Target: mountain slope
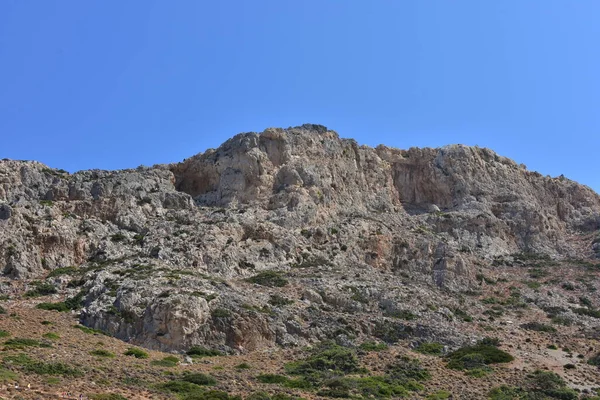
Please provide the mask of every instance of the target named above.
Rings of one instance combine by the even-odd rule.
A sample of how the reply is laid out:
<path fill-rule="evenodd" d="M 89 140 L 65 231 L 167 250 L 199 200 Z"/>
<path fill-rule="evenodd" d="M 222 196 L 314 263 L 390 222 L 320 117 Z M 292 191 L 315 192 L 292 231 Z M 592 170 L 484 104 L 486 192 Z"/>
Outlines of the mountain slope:
<path fill-rule="evenodd" d="M 331 340 L 348 347 L 373 339 L 402 347 L 435 341 L 453 350 L 493 333 L 508 344 L 534 334 L 537 347 L 549 340 L 544 335 L 513 327 L 549 317 L 570 323 L 557 326 L 551 336 L 574 344 L 585 357 L 592 356 L 600 320 L 596 313 L 600 303 L 597 293 L 600 249 L 600 197 L 590 189 L 565 178 L 544 177 L 486 149 L 455 145 L 434 149 L 400 149 L 361 146 L 317 124 L 304 126 L 237 135 L 220 146 L 175 164 L 116 171 L 83 171 L 71 174 L 33 162 L 0 160 L 0 267 L 8 279 L 0 289 L 9 294 L 11 279 L 25 280 L 33 291 L 43 287 L 31 280 L 42 279 L 76 310 L 82 323 L 130 343 L 161 351 L 183 351 L 200 344 L 229 353 L 245 354 L 263 349 L 292 348 Z M 525 359 L 539 367 L 562 364 L 545 356 L 535 360 L 519 349 L 517 364 Z M 593 367 L 584 367 L 583 383 Z"/>

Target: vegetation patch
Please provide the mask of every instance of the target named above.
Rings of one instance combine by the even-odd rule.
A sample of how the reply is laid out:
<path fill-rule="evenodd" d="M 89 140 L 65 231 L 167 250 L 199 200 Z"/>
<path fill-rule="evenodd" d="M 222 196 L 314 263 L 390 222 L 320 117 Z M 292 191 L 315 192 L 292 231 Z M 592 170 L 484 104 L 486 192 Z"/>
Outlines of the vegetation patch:
<path fill-rule="evenodd" d="M 14 338 L 8 340 L 3 343 L 8 348 L 18 349 L 22 349 L 28 347 L 53 347 L 47 343 L 39 342 L 38 340 L 26 338 Z"/>
<path fill-rule="evenodd" d="M 77 377 L 81 377 L 85 374 L 79 369 L 60 362 L 52 362 L 48 363 L 40 361 L 33 360 L 28 356 L 24 354 L 17 354 L 19 355 L 5 357 L 4 361 L 9 364 L 15 365 L 21 367 L 25 372 L 38 374 L 41 375 L 55 375 Z"/>
<path fill-rule="evenodd" d="M 444 345 L 440 343 L 434 342 L 431 342 L 427 343 L 422 343 L 418 345 L 415 349 L 415 351 L 423 354 L 434 355 L 442 355 L 444 349 Z"/>
<path fill-rule="evenodd" d="M 125 397 L 119 394 L 111 393 L 104 393 L 100 394 L 91 394 L 87 397 L 91 400 L 127 400 Z"/>
<path fill-rule="evenodd" d="M 72 310 L 63 302 L 52 303 L 48 302 L 44 302 L 36 305 L 36 308 L 43 310 L 53 311 L 64 312 L 68 312 Z"/>
<path fill-rule="evenodd" d="M 408 310 L 390 310 L 384 312 L 384 315 L 388 317 L 396 318 L 406 320 L 414 320 L 418 318 L 418 316 Z"/>
<path fill-rule="evenodd" d="M 9 332 L 4 330 L 0 330 L 0 338 L 10 337 L 10 333 Z"/>
<path fill-rule="evenodd" d="M 148 353 L 138 348 L 130 347 L 123 355 L 130 356 L 140 359 L 146 359 L 149 357 Z"/>
<path fill-rule="evenodd" d="M 91 355 L 99 357 L 114 358 L 115 356 L 115 354 L 109 351 L 101 349 L 97 349 L 90 352 Z"/>
<path fill-rule="evenodd" d="M 61 338 L 60 335 L 57 334 L 53 332 L 50 332 L 43 335 L 43 337 L 47 339 L 53 340 L 57 340 Z"/>
<path fill-rule="evenodd" d="M 179 358 L 174 356 L 167 356 L 160 360 L 153 360 L 150 365 L 162 367 L 167 367 L 169 368 L 177 366 L 179 362 Z"/>
<path fill-rule="evenodd" d="M 489 399 L 494 400 L 531 399 L 548 399 L 575 400 L 580 397 L 577 392 L 567 387 L 566 382 L 558 375 L 552 372 L 538 370 L 526 377 L 524 384 L 519 387 L 511 387 L 505 385 L 492 389 L 489 395 Z"/>
<path fill-rule="evenodd" d="M 247 279 L 248 282 L 256 284 L 263 286 L 272 287 L 284 287 L 289 283 L 287 279 L 285 279 L 279 271 L 264 271 L 252 277 Z"/>
<path fill-rule="evenodd" d="M 588 308 L 575 308 L 571 310 L 578 315 L 583 315 L 588 316 L 594 318 L 600 319 L 600 310 L 596 309 Z"/>
<path fill-rule="evenodd" d="M 445 390 L 441 390 L 431 394 L 427 397 L 427 400 L 442 400 L 449 399 L 451 395 L 451 393 Z"/>
<path fill-rule="evenodd" d="M 537 322 L 531 322 L 520 325 L 522 329 L 533 331 L 543 332 L 547 332 L 551 333 L 556 332 L 556 329 L 552 326 Z"/>
<path fill-rule="evenodd" d="M 452 310 L 455 317 L 465 322 L 472 322 L 473 320 L 473 318 L 467 313 L 463 310 L 458 308 L 456 308 Z"/>
<path fill-rule="evenodd" d="M 600 353 L 599 353 L 589 358 L 591 359 L 588 359 L 587 363 L 590 365 L 596 366 L 600 368 Z"/>
<path fill-rule="evenodd" d="M 459 370 L 469 370 L 479 368 L 483 368 L 489 364 L 504 363 L 510 362 L 514 359 L 510 354 L 503 351 L 492 345 L 480 344 L 472 346 L 467 346 L 459 349 L 451 353 L 446 356 L 447 364 L 448 368 Z"/>
<path fill-rule="evenodd" d="M 68 275 L 72 275 L 78 273 L 78 269 L 76 267 L 72 266 L 69 266 L 65 267 L 57 268 L 51 271 L 47 276 L 47 278 L 57 277 L 59 276 Z"/>
<path fill-rule="evenodd" d="M 33 298 L 34 297 L 39 297 L 43 296 L 57 293 L 57 290 L 55 286 L 49 283 L 37 281 L 31 282 L 34 288 L 29 290 L 25 293 L 25 297 Z"/>
<path fill-rule="evenodd" d="M 91 328 L 81 325 L 73 325 L 73 329 L 74 328 L 78 329 L 85 333 L 95 335 L 102 335 L 109 336 L 109 334 L 103 331 Z"/>
<path fill-rule="evenodd" d="M 269 304 L 270 304 L 277 307 L 282 307 L 288 305 L 290 305 L 294 303 L 294 301 L 286 298 L 282 296 L 275 294 L 270 296 Z"/>
<path fill-rule="evenodd" d="M 188 355 L 192 357 L 209 357 L 220 356 L 224 355 L 223 353 L 217 350 L 209 349 L 202 346 L 193 346 L 185 353 Z"/>

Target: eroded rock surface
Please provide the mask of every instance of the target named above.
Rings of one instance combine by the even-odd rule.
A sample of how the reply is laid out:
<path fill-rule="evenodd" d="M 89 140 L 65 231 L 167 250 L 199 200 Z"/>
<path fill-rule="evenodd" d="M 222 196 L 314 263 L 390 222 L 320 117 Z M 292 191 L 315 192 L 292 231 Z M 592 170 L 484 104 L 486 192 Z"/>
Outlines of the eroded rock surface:
<path fill-rule="evenodd" d="M 197 343 L 230 351 L 246 351 L 275 345 L 296 346 L 326 339 L 350 340 L 353 335 L 374 335 L 385 340 L 434 338 L 451 345 L 469 340 L 452 311 L 459 307 L 456 293 L 469 291 L 478 281 L 477 274 L 517 254 L 542 254 L 561 260 L 599 256 L 600 197 L 590 189 L 565 178 L 544 177 L 486 149 L 455 145 L 434 149 L 368 148 L 316 124 L 237 135 L 220 146 L 175 164 L 116 171 L 83 171 L 71 174 L 35 162 L 0 160 L 0 268 L 5 275 L 18 279 L 42 278 L 55 269 L 76 266 L 71 279 L 53 278 L 49 280 L 84 299 L 81 322 L 125 340 L 160 350 L 183 350 Z M 398 322 L 397 315 L 418 315 L 418 321 Z"/>

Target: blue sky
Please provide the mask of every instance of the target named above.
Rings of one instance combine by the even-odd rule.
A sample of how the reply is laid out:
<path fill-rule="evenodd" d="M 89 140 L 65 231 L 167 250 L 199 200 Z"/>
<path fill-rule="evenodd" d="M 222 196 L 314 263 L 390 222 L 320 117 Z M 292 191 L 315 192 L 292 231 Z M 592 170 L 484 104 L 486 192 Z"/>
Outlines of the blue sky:
<path fill-rule="evenodd" d="M 402 148 L 460 143 L 488 147 L 546 175 L 565 175 L 600 191 L 600 176 L 596 168 L 600 142 L 600 54 L 598 50 L 600 1 L 459 0 L 447 1 L 401 0 L 243 0 L 236 1 L 66 0 L 56 1 L 0 0 L 0 158 L 33 159 L 72 171 L 91 168 L 115 169 L 177 161 L 219 144 L 236 133 L 317 122 L 370 146 L 382 143 Z"/>

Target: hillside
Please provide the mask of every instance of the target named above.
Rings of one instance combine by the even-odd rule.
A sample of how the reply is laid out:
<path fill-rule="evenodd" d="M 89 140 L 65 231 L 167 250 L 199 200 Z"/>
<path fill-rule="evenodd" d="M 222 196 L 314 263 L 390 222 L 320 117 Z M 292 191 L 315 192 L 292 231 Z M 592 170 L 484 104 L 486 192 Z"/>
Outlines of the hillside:
<path fill-rule="evenodd" d="M 4 275 L 0 289 L 6 314 L 0 315 L 0 326 L 8 338 L 37 339 L 33 345 L 5 344 L 3 359 L 5 381 L 31 382 L 35 390 L 18 392 L 23 398 L 48 398 L 65 386 L 78 393 L 119 393 L 127 398 L 223 398 L 206 387 L 245 397 L 267 398 L 259 392 L 307 398 L 334 397 L 497 399 L 575 399 L 600 388 L 600 295 L 600 196 L 588 188 L 562 177 L 545 177 L 487 149 L 457 145 L 434 149 L 367 148 L 322 126 L 309 125 L 237 135 L 220 146 L 177 163 L 119 171 L 82 171 L 72 174 L 30 161 L 0 160 L 0 266 Z M 77 372 L 48 374 L 34 362 L 61 362 L 76 367 Z M 195 385 L 184 371 L 214 375 L 215 385 Z M 184 354 L 198 346 L 222 355 L 185 360 Z M 149 359 L 122 356 L 132 346 L 149 352 Z M 154 362 L 170 355 L 176 357 L 168 367 Z M 102 348 L 116 357 L 90 356 Z M 51 340 L 42 336 L 52 331 L 61 337 Z M 76 324 L 96 330 L 85 334 Z M 245 362 L 250 369 L 235 368 Z"/>

